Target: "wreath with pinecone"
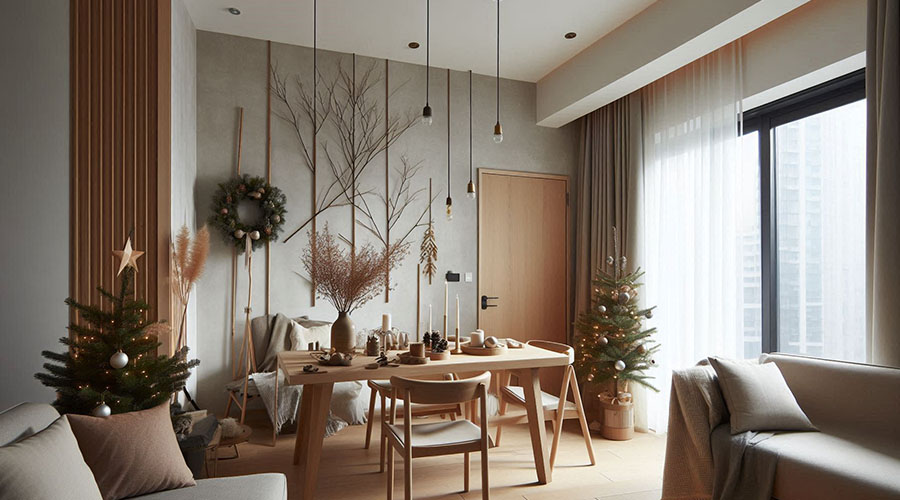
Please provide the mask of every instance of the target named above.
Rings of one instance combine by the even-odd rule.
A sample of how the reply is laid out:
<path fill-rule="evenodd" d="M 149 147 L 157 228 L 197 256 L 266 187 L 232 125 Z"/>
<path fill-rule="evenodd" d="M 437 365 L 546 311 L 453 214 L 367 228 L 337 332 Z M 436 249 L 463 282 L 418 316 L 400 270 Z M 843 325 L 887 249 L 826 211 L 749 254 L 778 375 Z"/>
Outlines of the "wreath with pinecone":
<path fill-rule="evenodd" d="M 209 219 L 209 224 L 219 229 L 227 242 L 233 245 L 241 253 L 246 247 L 245 237 L 249 237 L 252 243 L 252 248 L 256 249 L 268 242 L 276 241 L 285 221 L 286 208 L 286 198 L 282 191 L 268 183 L 264 178 L 246 174 L 232 178 L 224 183 L 220 183 L 213 197 L 212 209 L 213 213 Z M 256 221 L 245 221 L 240 218 L 237 207 L 245 200 L 257 204 L 260 213 Z"/>

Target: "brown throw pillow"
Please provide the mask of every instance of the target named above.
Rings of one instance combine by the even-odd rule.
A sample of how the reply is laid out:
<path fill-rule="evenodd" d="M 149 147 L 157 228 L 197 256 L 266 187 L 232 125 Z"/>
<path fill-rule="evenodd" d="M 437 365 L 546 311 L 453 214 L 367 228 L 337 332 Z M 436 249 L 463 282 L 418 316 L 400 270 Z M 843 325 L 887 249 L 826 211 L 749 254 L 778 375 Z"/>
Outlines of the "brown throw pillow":
<path fill-rule="evenodd" d="M 115 500 L 150 493 L 195 485 L 195 481 L 181 454 L 170 418 L 168 403 L 151 409 L 114 415 L 105 418 L 82 415 L 67 415 L 85 461 L 93 473 L 104 500 Z"/>

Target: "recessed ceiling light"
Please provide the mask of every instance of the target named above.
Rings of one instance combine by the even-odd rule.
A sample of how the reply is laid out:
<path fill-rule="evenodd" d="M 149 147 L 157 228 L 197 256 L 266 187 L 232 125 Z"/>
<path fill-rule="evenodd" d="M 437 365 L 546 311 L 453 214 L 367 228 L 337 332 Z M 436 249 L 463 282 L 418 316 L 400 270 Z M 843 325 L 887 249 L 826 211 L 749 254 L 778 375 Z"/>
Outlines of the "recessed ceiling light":
<path fill-rule="evenodd" d="M 236 16 L 241 14 L 241 11 L 238 9 L 234 7 L 231 7 L 226 10 L 229 12 L 229 13 Z"/>
<path fill-rule="evenodd" d="M 573 39 L 578 35 L 574 32 L 569 32 L 564 35 L 564 37 L 567 39 Z"/>
<path fill-rule="evenodd" d="M 412 49 L 418 49 L 420 46 L 419 42 L 413 41 L 412 41 L 408 43 L 408 47 Z"/>

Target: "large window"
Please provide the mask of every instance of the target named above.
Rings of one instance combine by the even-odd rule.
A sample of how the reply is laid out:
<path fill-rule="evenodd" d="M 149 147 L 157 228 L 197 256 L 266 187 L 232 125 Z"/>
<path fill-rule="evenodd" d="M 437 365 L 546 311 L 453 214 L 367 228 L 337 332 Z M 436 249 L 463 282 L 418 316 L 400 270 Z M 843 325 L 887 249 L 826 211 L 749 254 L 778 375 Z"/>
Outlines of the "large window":
<path fill-rule="evenodd" d="M 748 226 L 744 232 L 748 245 L 760 241 L 759 281 L 753 282 L 749 269 L 757 263 L 748 259 L 744 265 L 745 287 L 745 343 L 748 347 L 759 338 L 759 349 L 859 361 L 865 361 L 865 135 L 866 109 L 864 99 L 864 74 L 857 72 L 745 114 L 743 142 L 744 166 L 755 163 L 759 168 L 760 225 L 756 228 Z M 758 314 L 747 296 L 760 298 Z M 750 328 L 758 318 L 760 330 Z"/>

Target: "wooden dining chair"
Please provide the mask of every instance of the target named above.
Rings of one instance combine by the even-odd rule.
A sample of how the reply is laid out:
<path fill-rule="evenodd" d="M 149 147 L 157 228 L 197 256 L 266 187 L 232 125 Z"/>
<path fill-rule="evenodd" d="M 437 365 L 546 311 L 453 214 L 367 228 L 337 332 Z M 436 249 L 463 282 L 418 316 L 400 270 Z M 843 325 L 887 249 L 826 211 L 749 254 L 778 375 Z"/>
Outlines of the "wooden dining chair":
<path fill-rule="evenodd" d="M 387 499 L 392 500 L 394 476 L 394 451 L 399 452 L 403 459 L 405 500 L 412 500 L 412 458 L 464 453 L 464 491 L 469 491 L 470 453 L 481 452 L 482 496 L 484 500 L 489 500 L 488 451 L 489 445 L 487 403 L 487 390 L 490 380 L 490 372 L 485 372 L 476 376 L 459 380 L 437 381 L 413 380 L 395 376 L 391 378 L 392 390 L 390 415 L 388 421 L 381 423 L 387 437 L 388 450 Z M 448 405 L 477 401 L 480 407 L 479 426 L 469 420 L 459 420 L 412 424 L 412 404 Z M 405 401 L 403 426 L 396 425 L 397 400 Z"/>
<path fill-rule="evenodd" d="M 552 470 L 557 454 L 563 419 L 578 419 L 590 460 L 591 466 L 596 464 L 589 428 L 586 420 L 579 389 L 573 365 L 574 359 L 574 348 L 565 344 L 542 340 L 527 341 L 527 345 L 569 355 L 569 363 L 565 368 L 561 389 L 559 395 L 555 396 L 546 392 L 541 392 L 542 405 L 544 412 L 544 421 L 549 420 L 553 422 L 553 435 L 550 459 L 550 465 Z M 509 404 L 524 407 L 526 403 L 523 387 L 510 385 L 510 373 L 506 372 L 500 380 L 497 394 L 499 401 L 499 413 L 495 444 L 499 446 L 504 421 L 509 421 L 502 418 L 506 413 Z M 570 389 L 573 397 L 573 403 L 567 400 Z"/>
<path fill-rule="evenodd" d="M 380 398 L 381 418 L 382 423 L 387 420 L 388 409 L 385 401 L 391 397 L 393 388 L 389 380 L 369 380 L 367 384 L 371 391 L 367 420 L 366 436 L 364 449 L 369 449 L 371 441 L 375 411 L 376 398 Z M 462 404 L 436 405 L 411 404 L 412 417 L 422 417 L 434 415 L 439 415 L 443 418 L 448 415 L 451 420 L 456 420 L 456 416 L 462 414 Z M 386 463 L 386 447 L 385 442 L 387 437 L 382 426 L 380 438 L 380 472 L 384 472 Z M 447 374 L 443 378 L 453 380 L 453 375 Z"/>

